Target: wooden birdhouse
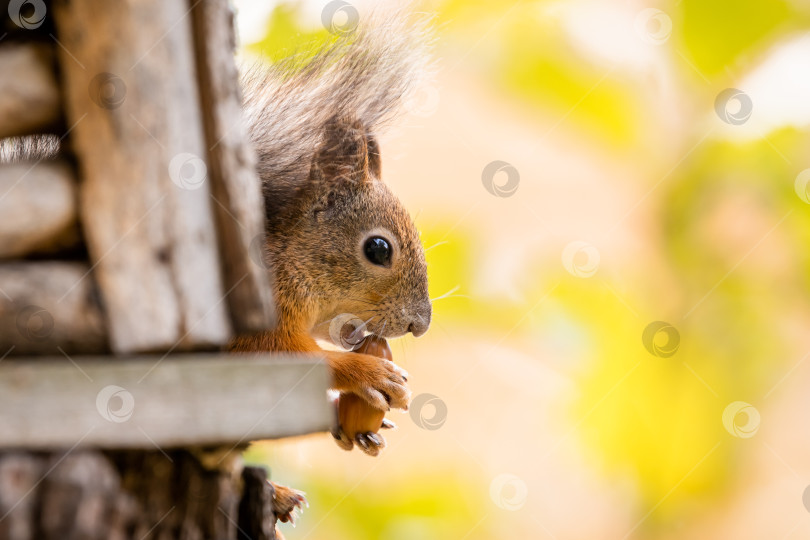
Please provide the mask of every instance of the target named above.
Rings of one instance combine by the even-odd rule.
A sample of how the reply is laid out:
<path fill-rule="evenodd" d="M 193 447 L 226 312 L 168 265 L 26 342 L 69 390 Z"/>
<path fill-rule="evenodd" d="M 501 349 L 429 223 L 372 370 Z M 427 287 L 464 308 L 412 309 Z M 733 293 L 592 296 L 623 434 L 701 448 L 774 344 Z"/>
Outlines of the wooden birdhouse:
<path fill-rule="evenodd" d="M 223 352 L 235 334 L 261 331 L 274 325 L 274 309 L 263 247 L 264 207 L 253 156 L 242 121 L 232 13 L 227 0 L 8 0 L 0 17 L 0 136 L 18 148 L 24 135 L 29 152 L 0 166 L 0 539 L 56 538 L 273 538 L 272 488 L 262 470 L 242 467 L 238 454 L 250 441 L 324 431 L 332 426 L 333 414 L 327 402 L 328 373 L 323 363 L 266 354 L 234 355 Z"/>

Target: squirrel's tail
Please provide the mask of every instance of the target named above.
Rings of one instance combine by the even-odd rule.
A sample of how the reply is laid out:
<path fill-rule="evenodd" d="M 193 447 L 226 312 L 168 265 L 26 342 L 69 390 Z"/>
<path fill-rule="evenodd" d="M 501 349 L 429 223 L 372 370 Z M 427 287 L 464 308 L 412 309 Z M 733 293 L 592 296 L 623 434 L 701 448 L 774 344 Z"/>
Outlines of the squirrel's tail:
<path fill-rule="evenodd" d="M 399 113 L 428 70 L 428 49 L 430 42 L 426 17 L 417 18 L 405 8 L 375 11 L 361 18 L 355 30 L 338 36 L 316 51 L 297 54 L 270 67 L 252 68 L 243 77 L 244 102 L 249 129 L 259 160 L 259 173 L 265 181 L 282 184 L 295 184 L 308 175 L 310 163 L 328 128 L 336 118 L 357 121 L 371 134 L 376 134 Z"/>

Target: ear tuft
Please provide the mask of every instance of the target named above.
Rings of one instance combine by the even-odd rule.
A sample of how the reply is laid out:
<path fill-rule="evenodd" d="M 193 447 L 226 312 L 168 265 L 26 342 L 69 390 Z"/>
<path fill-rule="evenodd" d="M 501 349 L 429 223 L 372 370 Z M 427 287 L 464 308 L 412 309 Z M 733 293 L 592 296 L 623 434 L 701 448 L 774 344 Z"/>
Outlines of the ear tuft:
<path fill-rule="evenodd" d="M 289 219 L 295 221 L 304 213 L 313 209 L 317 211 L 323 210 L 330 206 L 344 194 L 356 190 L 359 186 L 379 179 L 381 170 L 379 148 L 376 139 L 367 133 L 366 127 L 360 121 L 335 117 L 327 124 L 320 143 L 309 164 L 301 164 L 309 167 L 309 174 L 290 184 L 277 183 L 270 179 L 265 180 L 265 194 L 268 222 Z"/>
<path fill-rule="evenodd" d="M 326 182 L 333 182 L 359 184 L 370 180 L 368 142 L 364 128 L 358 121 L 342 120 L 336 118 L 327 125 L 323 141 L 314 158 L 312 168 L 319 170 Z"/>
<path fill-rule="evenodd" d="M 365 128 L 359 121 L 343 120 L 335 118 L 327 127 L 322 144 L 315 154 L 311 167 L 309 179 L 309 188 L 315 196 L 313 202 L 318 210 L 331 206 L 342 194 L 356 189 L 363 184 L 373 182 L 375 177 L 379 178 L 380 167 L 378 147 L 376 141 L 368 136 Z"/>

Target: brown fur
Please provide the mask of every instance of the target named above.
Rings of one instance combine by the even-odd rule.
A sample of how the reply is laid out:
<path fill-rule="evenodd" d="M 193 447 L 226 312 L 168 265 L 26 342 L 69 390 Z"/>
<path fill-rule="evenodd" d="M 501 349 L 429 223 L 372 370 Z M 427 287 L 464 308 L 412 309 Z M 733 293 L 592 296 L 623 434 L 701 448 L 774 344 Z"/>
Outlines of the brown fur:
<path fill-rule="evenodd" d="M 266 250 L 277 305 L 278 325 L 274 330 L 233 340 L 232 351 L 279 351 L 313 353 L 325 358 L 332 372 L 332 388 L 358 394 L 378 409 L 407 408 L 410 396 L 406 373 L 391 362 L 367 354 L 321 350 L 315 338 L 329 338 L 332 319 L 348 312 L 367 322 L 369 332 L 385 337 L 397 337 L 410 331 L 419 335 L 427 330 L 431 316 L 424 252 L 414 223 L 395 195 L 383 184 L 379 144 L 375 135 L 395 113 L 423 70 L 423 28 L 418 25 L 410 29 L 402 25 L 403 17 L 393 17 L 393 23 L 374 29 L 361 28 L 358 34 L 341 39 L 295 70 L 295 60 L 264 75 L 253 70 L 245 80 L 246 100 L 252 138 L 257 149 L 267 211 Z M 361 247 L 364 239 L 373 233 L 385 237 L 395 248 L 390 268 L 377 267 L 365 259 Z M 360 437 L 358 447 L 375 456 L 384 445 L 382 436 Z M 350 450 L 354 443 L 340 430 L 334 434 L 339 446 Z M 303 496 L 281 511 L 287 519 L 303 502 Z M 275 484 L 277 494 L 291 490 Z"/>
<path fill-rule="evenodd" d="M 357 393 L 375 407 L 386 410 L 389 406 L 407 408 L 409 394 L 402 369 L 375 357 L 351 352 L 321 350 L 315 339 L 329 339 L 332 320 L 346 313 L 367 322 L 367 331 L 388 338 L 411 332 L 420 336 L 429 326 L 431 313 L 424 253 L 416 228 L 406 210 L 381 179 L 382 170 L 376 133 L 394 116 L 424 70 L 424 26 L 399 13 L 380 22 L 373 16 L 353 34 L 340 38 L 305 62 L 293 59 L 264 73 L 252 70 L 245 80 L 247 110 L 251 123 L 251 135 L 259 155 L 259 172 L 263 181 L 267 212 L 267 257 L 270 264 L 279 319 L 276 330 L 252 336 L 240 336 L 231 344 L 234 351 L 287 351 L 318 354 L 326 358 L 333 373 L 333 388 Z M 371 234 L 385 237 L 394 248 L 391 268 L 375 266 L 363 256 L 362 244 Z"/>
<path fill-rule="evenodd" d="M 268 222 L 267 255 L 272 265 L 274 289 L 280 322 L 274 331 L 252 336 L 243 336 L 234 341 L 233 350 L 242 351 L 256 350 L 318 352 L 325 356 L 332 369 L 335 389 L 358 393 L 377 408 L 387 409 L 386 395 L 394 407 L 406 407 L 409 394 L 402 376 L 394 366 L 375 357 L 351 352 L 321 351 L 314 338 L 330 339 L 330 323 L 337 316 L 350 313 L 367 322 L 367 331 L 385 337 L 396 337 L 411 331 L 421 334 L 428 327 L 431 312 L 424 255 L 418 233 L 408 214 L 388 187 L 372 175 L 368 153 L 368 137 L 357 121 L 335 120 L 322 147 L 313 158 L 309 177 L 285 207 L 279 208 Z M 395 247 L 391 268 L 380 268 L 366 260 L 361 249 L 363 239 L 375 231 L 389 239 Z"/>

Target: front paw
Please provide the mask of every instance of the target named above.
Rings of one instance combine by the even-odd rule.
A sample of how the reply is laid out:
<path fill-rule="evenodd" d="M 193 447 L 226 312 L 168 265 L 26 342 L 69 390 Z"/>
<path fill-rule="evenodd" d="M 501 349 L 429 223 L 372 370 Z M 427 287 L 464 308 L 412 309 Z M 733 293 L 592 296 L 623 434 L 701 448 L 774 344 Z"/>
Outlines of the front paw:
<path fill-rule="evenodd" d="M 348 385 L 347 390 L 358 395 L 376 409 L 382 411 L 387 411 L 391 408 L 396 408 L 407 410 L 410 402 L 411 392 L 407 385 L 407 372 L 392 362 L 367 355 L 354 353 L 357 358 L 357 369 Z"/>

